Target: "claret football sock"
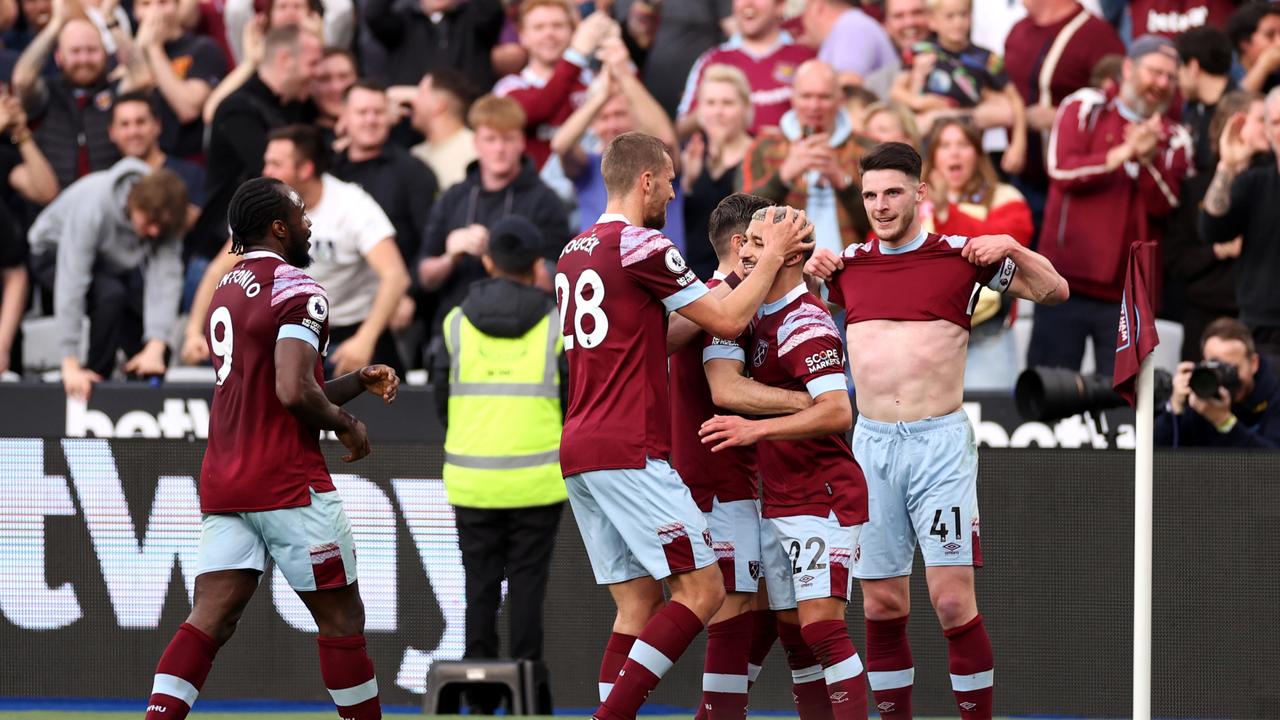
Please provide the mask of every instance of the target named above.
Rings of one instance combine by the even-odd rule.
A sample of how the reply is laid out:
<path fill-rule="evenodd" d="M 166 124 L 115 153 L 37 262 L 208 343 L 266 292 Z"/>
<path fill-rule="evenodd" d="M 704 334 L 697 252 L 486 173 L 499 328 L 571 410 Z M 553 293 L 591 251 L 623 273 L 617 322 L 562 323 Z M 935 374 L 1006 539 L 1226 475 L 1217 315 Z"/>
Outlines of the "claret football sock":
<path fill-rule="evenodd" d="M 750 613 L 753 620 L 753 631 L 751 645 L 748 658 L 748 675 L 749 687 L 754 684 L 760 672 L 767 656 L 778 637 L 777 622 L 774 611 L 767 610 L 755 610 Z"/>
<path fill-rule="evenodd" d="M 598 684 L 600 702 L 603 703 L 607 698 L 617 678 L 627 659 L 628 654 L 637 638 L 635 636 L 613 632 L 607 644 L 601 663 Z"/>
<path fill-rule="evenodd" d="M 378 691 L 373 664 L 367 653 L 364 635 L 342 637 L 331 637 L 321 636 L 317 638 L 322 678 L 337 707 L 338 714 L 344 720 L 379 720 L 382 716 Z"/>
<path fill-rule="evenodd" d="M 747 668 L 753 628 L 752 613 L 747 612 L 727 620 L 709 625 L 704 666 L 702 700 L 698 716 L 709 720 L 741 720 L 746 716 L 748 681 Z"/>
<path fill-rule="evenodd" d="M 907 632 L 908 616 L 886 620 L 866 620 L 866 652 L 869 683 L 873 692 L 877 710 L 881 716 L 909 720 L 912 716 L 912 688 L 914 680 L 914 665 Z"/>
<path fill-rule="evenodd" d="M 805 641 L 799 626 L 778 620 L 778 636 L 786 654 L 793 681 L 793 698 L 801 720 L 832 720 L 833 715 L 822 666 L 810 647 Z"/>
<path fill-rule="evenodd" d="M 181 720 L 187 717 L 207 677 L 218 649 L 217 643 L 201 630 L 187 623 L 183 623 L 169 643 L 158 664 L 145 716 L 145 720 Z"/>
<path fill-rule="evenodd" d="M 670 602 L 649 621 L 634 643 L 608 697 L 593 716 L 601 720 L 633 720 L 647 697 L 665 673 L 680 657 L 703 627 L 702 622 L 691 610 L 677 602 Z"/>
<path fill-rule="evenodd" d="M 981 615 L 977 615 L 974 619 L 963 625 L 943 632 L 948 640 L 949 666 L 953 691 L 963 720 L 988 720 L 992 718 L 993 674 L 993 655 L 990 641 Z"/>
<path fill-rule="evenodd" d="M 826 620 L 808 624 L 801 628 L 802 636 L 823 667 L 823 673 L 833 715 L 838 720 L 867 720 L 867 697 L 864 667 L 849 636 L 844 620 Z"/>

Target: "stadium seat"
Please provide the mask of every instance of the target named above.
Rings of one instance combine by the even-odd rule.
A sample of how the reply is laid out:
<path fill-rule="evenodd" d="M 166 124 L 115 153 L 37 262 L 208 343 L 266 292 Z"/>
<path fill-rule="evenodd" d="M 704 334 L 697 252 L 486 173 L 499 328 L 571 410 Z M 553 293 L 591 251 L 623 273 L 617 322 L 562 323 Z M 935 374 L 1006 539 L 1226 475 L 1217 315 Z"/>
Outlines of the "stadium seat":
<path fill-rule="evenodd" d="M 426 679 L 423 710 L 426 715 L 458 714 L 461 694 L 470 686 L 500 686 L 509 693 L 509 715 L 549 715 L 552 711 L 548 670 L 543 662 L 527 660 L 461 660 L 457 661 L 438 661 L 432 664 Z"/>

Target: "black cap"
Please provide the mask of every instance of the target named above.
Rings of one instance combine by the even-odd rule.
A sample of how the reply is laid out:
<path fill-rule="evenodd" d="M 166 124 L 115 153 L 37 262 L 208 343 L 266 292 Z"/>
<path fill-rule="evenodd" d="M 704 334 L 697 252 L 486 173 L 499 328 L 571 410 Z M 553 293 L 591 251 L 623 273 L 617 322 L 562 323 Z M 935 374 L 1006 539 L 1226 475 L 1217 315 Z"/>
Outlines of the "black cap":
<path fill-rule="evenodd" d="M 521 216 L 511 215 L 500 219 L 492 227 L 489 234 L 488 253 L 494 264 L 501 271 L 516 275 L 521 275 L 529 272 L 541 255 L 544 242 L 541 230 L 529 220 Z"/>

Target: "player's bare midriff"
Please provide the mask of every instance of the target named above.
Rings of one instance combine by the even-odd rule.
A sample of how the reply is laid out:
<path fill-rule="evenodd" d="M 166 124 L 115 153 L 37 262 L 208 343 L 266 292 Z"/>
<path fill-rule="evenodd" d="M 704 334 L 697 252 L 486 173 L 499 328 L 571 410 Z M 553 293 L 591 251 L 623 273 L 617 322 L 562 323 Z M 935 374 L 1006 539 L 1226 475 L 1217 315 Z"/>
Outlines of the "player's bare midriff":
<path fill-rule="evenodd" d="M 960 408 L 963 397 L 963 379 L 967 353 L 968 331 L 946 320 L 919 321 L 868 320 L 848 325 L 847 344 L 859 415 L 882 422 L 908 422 L 950 414 Z"/>

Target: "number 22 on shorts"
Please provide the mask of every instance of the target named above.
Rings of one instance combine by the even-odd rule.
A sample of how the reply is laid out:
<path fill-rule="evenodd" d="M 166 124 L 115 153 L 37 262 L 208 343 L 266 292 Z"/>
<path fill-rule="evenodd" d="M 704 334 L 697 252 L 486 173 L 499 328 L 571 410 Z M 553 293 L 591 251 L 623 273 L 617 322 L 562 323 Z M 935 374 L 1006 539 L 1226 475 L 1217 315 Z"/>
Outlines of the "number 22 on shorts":
<path fill-rule="evenodd" d="M 582 271 L 572 292 L 573 323 L 572 334 L 565 327 L 569 318 L 570 292 L 570 280 L 564 273 L 557 273 L 554 281 L 556 293 L 559 303 L 562 324 L 561 332 L 566 350 L 574 349 L 575 345 L 588 349 L 598 346 L 604 341 L 609 329 L 609 321 L 601 306 L 604 300 L 605 292 L 603 280 L 595 270 L 587 269 Z M 591 324 L 588 330 L 587 323 L 588 318 Z"/>

